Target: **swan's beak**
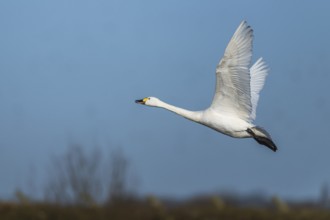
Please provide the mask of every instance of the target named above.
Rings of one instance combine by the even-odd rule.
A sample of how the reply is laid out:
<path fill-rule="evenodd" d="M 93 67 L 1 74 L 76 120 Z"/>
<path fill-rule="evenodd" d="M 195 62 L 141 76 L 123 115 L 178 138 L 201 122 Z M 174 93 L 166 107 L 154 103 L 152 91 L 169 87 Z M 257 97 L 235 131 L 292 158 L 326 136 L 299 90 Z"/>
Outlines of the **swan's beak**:
<path fill-rule="evenodd" d="M 139 100 L 135 100 L 135 103 L 139 104 L 143 104 L 144 105 L 146 100 L 145 99 L 141 99 Z"/>

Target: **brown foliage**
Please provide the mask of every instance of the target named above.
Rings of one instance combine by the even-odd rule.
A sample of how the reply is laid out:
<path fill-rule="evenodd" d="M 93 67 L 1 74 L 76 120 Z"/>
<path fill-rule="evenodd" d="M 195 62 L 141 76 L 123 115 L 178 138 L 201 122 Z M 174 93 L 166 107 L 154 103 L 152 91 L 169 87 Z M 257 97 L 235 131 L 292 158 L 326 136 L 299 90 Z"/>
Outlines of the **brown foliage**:
<path fill-rule="evenodd" d="M 63 206 L 44 203 L 23 204 L 9 203 L 0 203 L 0 219 L 3 220 L 33 220 L 63 220 L 70 219 L 85 220 L 126 219 L 135 220 L 133 219 L 154 220 L 172 220 L 179 219 L 191 220 L 189 219 L 199 220 L 210 219 L 251 220 L 268 219 L 266 220 L 285 219 L 307 219 L 315 219 L 322 220 L 330 219 L 330 211 L 322 209 L 308 208 L 298 209 L 300 208 L 290 209 L 287 213 L 279 212 L 273 209 L 261 208 L 243 208 L 227 205 L 219 210 L 213 203 L 211 197 L 209 203 L 199 204 L 183 203 L 168 207 L 156 198 L 149 199 L 146 201 L 139 200 L 115 203 L 105 206 L 96 206 L 91 207 L 72 205 Z M 157 199 L 157 205 L 154 204 Z"/>

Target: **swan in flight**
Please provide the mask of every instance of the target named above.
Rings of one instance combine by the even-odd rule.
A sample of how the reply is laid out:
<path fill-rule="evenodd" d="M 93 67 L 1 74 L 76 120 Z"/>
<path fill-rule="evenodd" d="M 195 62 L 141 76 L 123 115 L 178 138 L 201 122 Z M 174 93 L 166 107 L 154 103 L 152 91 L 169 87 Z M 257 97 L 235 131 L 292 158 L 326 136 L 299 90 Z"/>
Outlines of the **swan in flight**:
<path fill-rule="evenodd" d="M 259 97 L 259 93 L 263 86 L 268 70 L 267 66 L 263 59 L 259 58 L 251 68 L 253 30 L 244 20 L 236 30 L 226 49 L 223 57 L 216 68 L 216 86 L 214 98 L 210 107 L 202 111 L 191 111 L 168 104 L 154 97 L 147 97 L 134 102 L 149 106 L 164 108 L 188 119 L 206 126 L 226 135 L 237 138 L 254 138 L 258 143 L 266 146 L 275 152 L 277 148 L 268 132 L 261 127 L 254 125 L 253 121 L 256 117 L 256 109 Z"/>

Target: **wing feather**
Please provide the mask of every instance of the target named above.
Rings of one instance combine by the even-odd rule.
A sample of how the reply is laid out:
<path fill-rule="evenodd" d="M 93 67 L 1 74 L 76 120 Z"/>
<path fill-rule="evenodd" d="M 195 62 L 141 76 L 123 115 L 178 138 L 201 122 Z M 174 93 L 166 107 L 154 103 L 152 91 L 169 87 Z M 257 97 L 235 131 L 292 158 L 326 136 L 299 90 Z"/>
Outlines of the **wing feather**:
<path fill-rule="evenodd" d="M 258 103 L 259 97 L 259 93 L 263 87 L 264 85 L 265 79 L 267 75 L 269 70 L 266 64 L 262 58 L 259 58 L 254 65 L 250 68 L 251 80 L 251 97 L 252 111 L 250 117 L 253 121 L 256 117 L 256 108 Z"/>
<path fill-rule="evenodd" d="M 239 26 L 230 41 L 226 49 L 223 57 L 216 68 L 216 89 L 214 99 L 210 107 L 221 113 L 231 114 L 246 120 L 250 120 L 250 116 L 252 111 L 250 81 L 250 74 L 249 67 L 251 62 L 252 52 L 253 30 L 244 20 Z"/>

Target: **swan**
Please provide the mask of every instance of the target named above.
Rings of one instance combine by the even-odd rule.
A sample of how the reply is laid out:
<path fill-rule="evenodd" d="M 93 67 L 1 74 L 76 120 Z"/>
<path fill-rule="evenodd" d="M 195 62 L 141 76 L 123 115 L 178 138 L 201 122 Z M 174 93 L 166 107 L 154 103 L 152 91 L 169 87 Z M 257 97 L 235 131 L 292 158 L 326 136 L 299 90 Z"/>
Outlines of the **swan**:
<path fill-rule="evenodd" d="M 168 104 L 155 97 L 147 97 L 134 102 L 148 106 L 164 108 L 185 118 L 206 126 L 223 134 L 236 138 L 254 138 L 259 144 L 264 145 L 276 153 L 277 148 L 270 135 L 266 130 L 259 126 L 252 124 L 256 117 L 256 109 L 259 98 L 259 91 L 263 88 L 265 80 L 269 70 L 263 58 L 259 58 L 250 68 L 251 63 L 252 51 L 253 31 L 246 21 L 242 21 L 229 42 L 223 57 L 220 61 L 216 68 L 216 87 L 213 100 L 209 108 L 201 111 L 191 111 Z"/>

